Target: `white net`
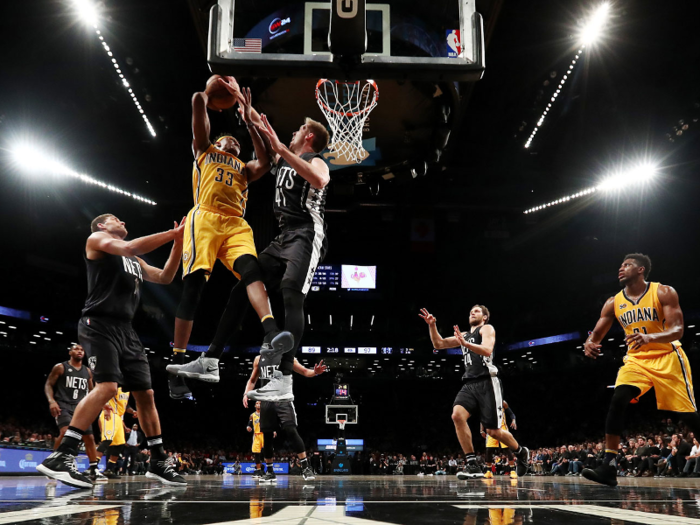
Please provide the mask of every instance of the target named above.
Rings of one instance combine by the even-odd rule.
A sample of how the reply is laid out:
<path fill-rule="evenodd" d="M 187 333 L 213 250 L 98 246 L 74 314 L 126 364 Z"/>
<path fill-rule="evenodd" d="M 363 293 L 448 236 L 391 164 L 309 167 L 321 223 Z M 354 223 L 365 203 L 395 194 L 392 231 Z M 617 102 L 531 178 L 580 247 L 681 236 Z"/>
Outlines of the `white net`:
<path fill-rule="evenodd" d="M 331 128 L 331 135 L 329 150 L 336 154 L 336 158 L 349 163 L 360 163 L 368 156 L 368 152 L 363 148 L 362 140 L 364 125 L 371 111 L 376 107 L 379 93 L 376 81 L 370 80 L 353 82 L 324 79 L 319 79 L 316 88 L 316 99 Z"/>
<path fill-rule="evenodd" d="M 347 420 L 339 420 L 337 421 L 340 430 L 344 430 L 345 429 L 346 421 Z"/>

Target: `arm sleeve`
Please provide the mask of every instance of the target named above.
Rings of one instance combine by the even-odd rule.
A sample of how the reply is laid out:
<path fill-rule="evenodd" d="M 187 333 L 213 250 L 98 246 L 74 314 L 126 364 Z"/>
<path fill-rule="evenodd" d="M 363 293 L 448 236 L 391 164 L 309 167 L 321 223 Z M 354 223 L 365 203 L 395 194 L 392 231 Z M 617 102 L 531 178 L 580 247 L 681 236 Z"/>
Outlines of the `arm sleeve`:
<path fill-rule="evenodd" d="M 505 409 L 505 413 L 508 420 L 511 421 L 515 420 L 516 418 L 515 414 L 514 413 L 510 407 L 509 407 Z"/>

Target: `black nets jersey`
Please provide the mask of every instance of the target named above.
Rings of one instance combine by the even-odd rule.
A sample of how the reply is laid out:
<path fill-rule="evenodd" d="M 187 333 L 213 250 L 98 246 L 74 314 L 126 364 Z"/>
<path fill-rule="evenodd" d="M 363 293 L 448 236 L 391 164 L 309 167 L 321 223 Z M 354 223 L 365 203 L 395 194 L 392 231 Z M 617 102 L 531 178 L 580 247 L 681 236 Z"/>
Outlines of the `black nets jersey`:
<path fill-rule="evenodd" d="M 82 313 L 84 317 L 107 317 L 130 322 L 133 318 L 139 303 L 143 279 L 141 266 L 135 257 L 118 256 L 105 253 L 102 259 L 92 260 L 85 257 L 87 267 L 88 289 L 88 295 Z"/>
<path fill-rule="evenodd" d="M 70 360 L 62 363 L 64 367 L 64 372 L 58 379 L 55 386 L 54 395 L 57 402 L 68 405 L 76 405 L 88 394 L 88 381 L 90 377 L 90 373 L 88 367 L 83 364 L 79 370 L 70 364 Z"/>
<path fill-rule="evenodd" d="M 327 187 L 320 189 L 314 188 L 281 157 L 274 171 L 276 178 L 274 209 L 274 213 L 281 229 L 292 229 L 302 227 L 323 228 Z M 299 157 L 309 163 L 315 158 L 323 158 L 319 153 L 304 153 Z"/>
<path fill-rule="evenodd" d="M 261 355 L 258 365 L 259 367 L 259 386 L 262 387 L 268 384 L 272 378 L 275 371 L 279 370 L 279 364 L 272 364 L 269 359 Z"/>
<path fill-rule="evenodd" d="M 496 366 L 492 363 L 493 352 L 490 357 L 483 356 L 475 353 L 462 346 L 463 361 L 465 366 L 465 372 L 462 377 L 463 381 L 467 382 L 497 376 L 498 370 Z M 482 337 L 480 331 L 482 327 L 478 327 L 471 332 L 467 333 L 464 337 L 467 342 L 477 345 L 482 345 Z"/>

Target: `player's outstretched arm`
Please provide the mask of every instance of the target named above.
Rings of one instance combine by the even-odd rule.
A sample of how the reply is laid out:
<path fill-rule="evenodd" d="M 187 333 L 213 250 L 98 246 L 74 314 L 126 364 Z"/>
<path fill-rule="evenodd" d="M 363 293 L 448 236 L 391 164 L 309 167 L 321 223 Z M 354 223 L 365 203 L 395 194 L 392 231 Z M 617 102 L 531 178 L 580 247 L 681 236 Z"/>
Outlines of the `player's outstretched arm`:
<path fill-rule="evenodd" d="M 637 348 L 652 342 L 661 343 L 668 343 L 681 339 L 684 333 L 684 327 L 683 314 L 679 304 L 678 294 L 673 287 L 665 285 L 660 285 L 658 289 L 658 297 L 662 306 L 665 330 L 654 334 L 636 333 L 632 334 L 625 337 L 626 342 L 631 349 Z"/>
<path fill-rule="evenodd" d="M 458 325 L 454 325 L 454 337 L 458 340 L 460 345 L 479 355 L 489 357 L 492 355 L 495 345 L 495 330 L 492 326 L 487 324 L 482 327 L 480 331 L 482 338 L 482 343 L 479 345 L 467 342 L 464 337 Z"/>
<path fill-rule="evenodd" d="M 114 255 L 118 255 L 130 257 L 146 254 L 175 239 L 182 236 L 184 231 L 184 219 L 181 224 L 170 230 L 134 239 L 130 241 L 115 238 L 105 232 L 96 232 L 91 234 L 87 241 L 86 248 L 87 258 L 93 260 L 101 257 L 100 252 Z"/>
<path fill-rule="evenodd" d="M 61 363 L 57 363 L 52 369 L 45 383 L 44 390 L 46 396 L 49 403 L 49 407 L 52 417 L 56 418 L 61 412 L 60 408 L 54 397 L 54 387 L 58 379 L 64 372 L 64 365 Z"/>
<path fill-rule="evenodd" d="M 146 263 L 143 259 L 136 257 L 143 271 L 144 280 L 160 284 L 171 284 L 178 269 L 182 253 L 184 231 L 185 220 L 184 216 L 179 226 L 175 222 L 175 229 L 181 233 L 174 239 L 170 255 L 163 269 L 152 266 Z"/>
<path fill-rule="evenodd" d="M 600 344 L 603 339 L 612 326 L 615 319 L 614 304 L 614 298 L 610 297 L 606 302 L 602 309 L 601 316 L 594 329 L 589 336 L 584 345 L 584 351 L 586 356 L 595 359 L 600 355 L 602 345 Z"/>
<path fill-rule="evenodd" d="M 330 181 L 329 169 L 325 162 L 317 157 L 310 162 L 306 162 L 293 152 L 285 145 L 280 141 L 276 133 L 267 119 L 266 115 L 261 115 L 263 125 L 257 128 L 263 136 L 267 138 L 274 153 L 280 156 L 302 177 L 312 185 L 316 189 L 323 189 Z"/>
<path fill-rule="evenodd" d="M 210 123 L 207 112 L 208 95 L 204 92 L 196 92 L 192 98 L 192 128 L 193 136 L 192 149 L 196 159 L 209 148 L 210 142 Z"/>
<path fill-rule="evenodd" d="M 459 341 L 454 337 L 443 338 L 439 333 L 436 327 L 436 318 L 423 307 L 418 315 L 428 324 L 431 341 L 435 349 L 441 349 L 452 348 L 460 346 Z"/>
<path fill-rule="evenodd" d="M 324 364 L 322 359 L 319 363 L 315 364 L 313 369 L 307 368 L 300 364 L 298 360 L 295 358 L 293 367 L 293 371 L 305 377 L 310 378 L 320 375 L 327 371 L 328 369 L 327 365 Z"/>
<path fill-rule="evenodd" d="M 256 159 L 247 163 L 245 168 L 247 179 L 249 183 L 258 179 L 268 172 L 271 166 L 270 157 L 264 142 L 259 133 L 256 126 L 252 121 L 252 98 L 250 88 L 243 88 L 242 93 L 242 97 L 239 101 L 239 112 L 242 116 L 247 127 L 255 150 Z"/>

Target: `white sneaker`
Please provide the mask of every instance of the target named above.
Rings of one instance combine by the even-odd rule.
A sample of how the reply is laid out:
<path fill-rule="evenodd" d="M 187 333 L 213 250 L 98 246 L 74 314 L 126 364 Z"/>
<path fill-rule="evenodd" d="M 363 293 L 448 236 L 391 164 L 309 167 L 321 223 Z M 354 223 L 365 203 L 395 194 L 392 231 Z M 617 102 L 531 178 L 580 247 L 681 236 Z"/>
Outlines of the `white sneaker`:
<path fill-rule="evenodd" d="M 198 359 L 182 365 L 172 364 L 166 367 L 167 372 L 178 376 L 207 382 L 216 383 L 220 382 L 219 365 L 219 358 L 207 358 L 202 355 Z"/>
<path fill-rule="evenodd" d="M 274 372 L 273 376 L 268 384 L 258 389 L 249 391 L 246 395 L 250 399 L 254 401 L 271 401 L 275 402 L 286 401 L 294 401 L 292 375 L 284 375 L 279 370 Z"/>

